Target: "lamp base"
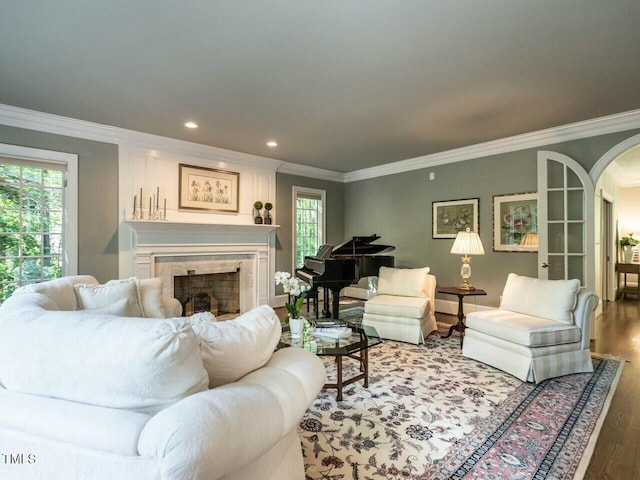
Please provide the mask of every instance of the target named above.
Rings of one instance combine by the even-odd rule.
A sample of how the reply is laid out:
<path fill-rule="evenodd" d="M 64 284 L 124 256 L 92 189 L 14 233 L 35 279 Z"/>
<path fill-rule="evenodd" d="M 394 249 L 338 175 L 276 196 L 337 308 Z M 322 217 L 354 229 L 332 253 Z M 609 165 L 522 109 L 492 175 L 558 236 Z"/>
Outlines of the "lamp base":
<path fill-rule="evenodd" d="M 463 284 L 459 284 L 457 288 L 460 290 L 465 290 L 470 291 L 475 290 L 475 287 L 468 283 L 461 283 Z"/>

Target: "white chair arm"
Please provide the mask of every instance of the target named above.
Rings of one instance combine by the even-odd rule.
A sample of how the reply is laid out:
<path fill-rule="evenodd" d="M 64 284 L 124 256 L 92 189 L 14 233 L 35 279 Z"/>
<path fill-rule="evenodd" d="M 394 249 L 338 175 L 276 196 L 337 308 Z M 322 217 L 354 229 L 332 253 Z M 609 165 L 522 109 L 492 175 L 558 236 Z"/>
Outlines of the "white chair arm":
<path fill-rule="evenodd" d="M 162 302 L 165 312 L 165 317 L 168 318 L 178 317 L 182 316 L 182 306 L 179 300 L 175 298 L 171 297 L 162 297 Z"/>
<path fill-rule="evenodd" d="M 325 382 L 325 372 L 323 362 L 313 354 L 298 348 L 286 348 L 275 353 L 266 366 L 255 371 L 236 382 L 190 396 L 155 415 L 146 425 L 139 439 L 138 448 L 140 455 L 159 459 L 162 479 L 204 478 L 214 480 L 224 476 L 253 461 L 265 453 L 297 426 L 302 416 Z M 291 362 L 290 367 L 283 367 L 282 362 Z"/>
<path fill-rule="evenodd" d="M 582 330 L 581 343 L 581 347 L 588 350 L 590 341 L 590 323 L 591 315 L 596 308 L 599 302 L 599 297 L 592 292 L 582 289 L 580 289 L 577 295 L 576 305 L 573 312 L 574 320 L 575 324 Z"/>

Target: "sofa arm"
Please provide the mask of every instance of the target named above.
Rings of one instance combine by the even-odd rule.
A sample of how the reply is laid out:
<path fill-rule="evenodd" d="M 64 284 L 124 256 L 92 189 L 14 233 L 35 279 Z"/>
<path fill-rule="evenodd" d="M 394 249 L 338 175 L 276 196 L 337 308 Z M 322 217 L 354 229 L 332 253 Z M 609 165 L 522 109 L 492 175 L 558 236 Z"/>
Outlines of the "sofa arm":
<path fill-rule="evenodd" d="M 162 297 L 162 301 L 163 307 L 165 311 L 165 317 L 168 318 L 178 317 L 182 316 L 182 306 L 179 300 L 175 298 L 171 297 Z"/>
<path fill-rule="evenodd" d="M 222 477 L 253 461 L 265 453 L 297 426 L 302 416 L 325 382 L 325 372 L 323 362 L 313 354 L 298 348 L 286 348 L 275 353 L 267 364 L 236 382 L 190 396 L 155 415 L 146 425 L 139 439 L 138 448 L 140 455 L 158 458 L 162 479 L 205 479 L 212 480 Z"/>
<path fill-rule="evenodd" d="M 599 297 L 592 292 L 581 288 L 578 293 L 576 301 L 576 305 L 573 312 L 574 320 L 575 324 L 582 330 L 581 341 L 581 347 L 584 349 L 589 349 L 590 345 L 590 323 L 591 315 L 596 308 L 599 302 Z"/>

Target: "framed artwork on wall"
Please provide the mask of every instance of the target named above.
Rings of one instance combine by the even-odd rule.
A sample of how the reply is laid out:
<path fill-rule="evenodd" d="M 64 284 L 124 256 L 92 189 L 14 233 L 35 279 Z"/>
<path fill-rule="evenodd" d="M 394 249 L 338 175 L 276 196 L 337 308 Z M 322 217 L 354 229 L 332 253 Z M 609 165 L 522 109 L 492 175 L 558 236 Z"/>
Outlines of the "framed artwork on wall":
<path fill-rule="evenodd" d="M 524 193 L 526 194 L 499 195 L 493 196 L 493 220 L 494 230 L 493 234 L 494 240 L 493 251 L 520 252 L 538 252 L 538 193 Z"/>
<path fill-rule="evenodd" d="M 479 233 L 479 198 L 473 198 L 460 200 L 433 202 L 432 223 L 432 238 L 437 239 L 452 239 L 456 237 L 458 231 L 462 231 L 468 228 L 472 231 Z"/>
<path fill-rule="evenodd" d="M 239 202 L 239 173 L 191 165 L 179 164 L 179 209 L 231 212 L 237 213 Z"/>

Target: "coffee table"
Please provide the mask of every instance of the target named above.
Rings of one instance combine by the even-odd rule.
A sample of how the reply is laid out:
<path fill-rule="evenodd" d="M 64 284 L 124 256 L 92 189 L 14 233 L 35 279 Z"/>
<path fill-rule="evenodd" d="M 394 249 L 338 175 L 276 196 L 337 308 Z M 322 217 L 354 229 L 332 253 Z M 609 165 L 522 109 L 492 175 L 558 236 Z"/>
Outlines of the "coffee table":
<path fill-rule="evenodd" d="M 375 328 L 352 323 L 343 324 L 352 330 L 351 335 L 337 339 L 309 334 L 302 338 L 292 339 L 290 333 L 288 325 L 283 327 L 283 332 L 277 349 L 291 346 L 303 348 L 319 356 L 328 356 L 335 357 L 337 371 L 335 383 L 328 383 L 324 384 L 324 389 L 337 389 L 337 400 L 341 401 L 343 397 L 342 388 L 364 378 L 364 386 L 368 388 L 368 349 L 383 342 Z M 361 373 L 347 379 L 343 379 L 343 361 L 344 357 L 354 359 L 359 362 Z"/>

